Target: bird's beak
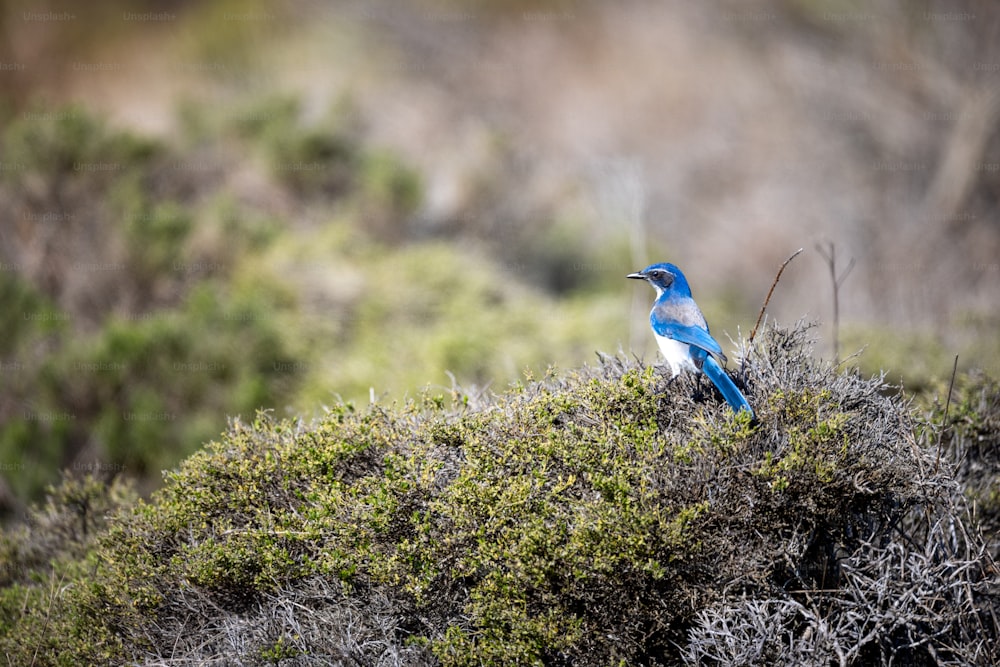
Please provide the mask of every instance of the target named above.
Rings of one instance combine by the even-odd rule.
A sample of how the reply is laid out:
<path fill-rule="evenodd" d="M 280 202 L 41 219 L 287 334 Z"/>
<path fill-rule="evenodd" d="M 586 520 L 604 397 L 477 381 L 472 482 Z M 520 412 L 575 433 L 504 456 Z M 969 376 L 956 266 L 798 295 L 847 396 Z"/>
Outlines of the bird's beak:
<path fill-rule="evenodd" d="M 627 275 L 626 277 L 630 279 L 641 279 L 645 280 L 646 279 L 646 275 L 644 273 L 640 272 L 635 272 L 637 273 L 632 273 Z"/>

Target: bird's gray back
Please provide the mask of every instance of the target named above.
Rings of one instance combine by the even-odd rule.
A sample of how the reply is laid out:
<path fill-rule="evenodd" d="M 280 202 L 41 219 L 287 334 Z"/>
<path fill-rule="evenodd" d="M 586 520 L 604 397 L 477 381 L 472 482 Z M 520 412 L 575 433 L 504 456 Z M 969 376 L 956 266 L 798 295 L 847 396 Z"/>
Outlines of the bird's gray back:
<path fill-rule="evenodd" d="M 693 299 L 672 300 L 658 301 L 654 305 L 651 317 L 656 320 L 668 322 L 672 321 L 684 326 L 695 326 L 708 330 L 707 323 L 702 313 Z"/>

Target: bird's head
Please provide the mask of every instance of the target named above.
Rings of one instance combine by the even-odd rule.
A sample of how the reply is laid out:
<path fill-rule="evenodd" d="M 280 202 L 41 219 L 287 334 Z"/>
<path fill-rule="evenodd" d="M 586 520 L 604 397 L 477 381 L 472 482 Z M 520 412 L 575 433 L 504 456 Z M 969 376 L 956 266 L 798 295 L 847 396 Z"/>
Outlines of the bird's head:
<path fill-rule="evenodd" d="M 657 263 L 649 266 L 639 272 L 628 274 L 626 278 L 635 279 L 643 279 L 650 283 L 656 291 L 658 297 L 665 293 L 672 293 L 684 296 L 691 297 L 691 292 L 684 274 L 675 265 L 668 263 Z"/>

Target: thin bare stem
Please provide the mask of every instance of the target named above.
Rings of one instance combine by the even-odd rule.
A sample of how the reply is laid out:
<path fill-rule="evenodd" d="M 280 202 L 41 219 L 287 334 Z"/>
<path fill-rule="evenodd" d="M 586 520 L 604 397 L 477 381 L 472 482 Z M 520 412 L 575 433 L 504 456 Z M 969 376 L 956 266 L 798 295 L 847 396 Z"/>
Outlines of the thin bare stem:
<path fill-rule="evenodd" d="M 940 467 L 940 463 L 943 443 L 943 436 L 948 424 L 948 416 L 953 389 L 957 372 L 957 364 L 959 355 L 955 355 L 946 401 L 942 422 L 938 437 L 937 450 L 937 457 L 935 467 L 935 473 L 936 475 Z"/>
<path fill-rule="evenodd" d="M 826 250 L 820 243 L 815 246 L 818 253 L 826 260 L 830 274 L 831 281 L 833 288 L 833 342 L 834 362 L 837 363 L 839 359 L 839 289 L 855 265 L 854 257 L 850 260 L 847 267 L 839 277 L 837 276 L 836 269 L 835 246 L 832 242 L 828 242 Z"/>
<path fill-rule="evenodd" d="M 803 248 L 800 248 L 787 258 L 780 267 L 771 285 L 764 302 L 760 310 L 757 320 L 748 340 L 748 348 L 752 345 L 754 339 L 772 295 L 781 275 L 785 268 L 790 262 L 793 259 L 803 251 Z"/>

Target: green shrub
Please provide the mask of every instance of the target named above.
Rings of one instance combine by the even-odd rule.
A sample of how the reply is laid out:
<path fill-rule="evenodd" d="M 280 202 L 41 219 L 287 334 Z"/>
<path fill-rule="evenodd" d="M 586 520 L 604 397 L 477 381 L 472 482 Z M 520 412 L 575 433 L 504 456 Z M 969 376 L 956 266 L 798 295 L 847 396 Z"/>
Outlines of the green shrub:
<path fill-rule="evenodd" d="M 584 276 L 565 289 L 619 287 L 576 294 L 557 302 L 531 283 L 530 268 L 522 263 L 498 264 L 478 244 L 407 243 L 422 199 L 421 175 L 389 152 L 367 149 L 349 103 L 338 104 L 321 118 L 307 118 L 297 98 L 276 96 L 230 110 L 192 102 L 182 114 L 191 136 L 162 144 L 112 128 L 74 106 L 25 116 L 4 130 L 3 147 L 26 169 L 5 171 L 1 194 L 12 206 L 55 215 L 28 227 L 33 234 L 52 240 L 49 257 L 38 266 L 18 268 L 15 293 L 5 279 L 0 298 L 16 312 L 44 308 L 24 301 L 29 292 L 44 301 L 48 328 L 10 317 L 1 347 L 21 338 L 33 349 L 7 352 L 24 370 L 4 386 L 0 414 L 0 456 L 28 467 L 21 476 L 6 476 L 18 498 L 35 497 L 62 467 L 85 457 L 111 456 L 108 469 L 140 475 L 174 465 L 194 444 L 217 432 L 224 416 L 290 400 L 307 415 L 336 395 L 355 402 L 405 395 L 429 384 L 487 385 L 516 378 L 525 367 L 540 372 L 549 364 L 570 365 L 590 356 L 596 343 L 626 336 L 619 305 L 622 248 L 579 252 L 566 242 L 579 228 L 564 224 L 555 235 L 526 237 L 540 262 L 562 276 Z M 188 363 L 194 355 L 229 369 L 204 372 L 201 380 L 164 372 L 163 362 Z M 239 310 L 243 323 L 191 310 L 193 292 L 215 291 L 215 308 Z M 276 352 L 250 361 L 237 358 L 242 336 L 267 342 Z M 238 179 L 262 184 L 249 206 L 244 190 L 227 187 L 234 165 L 241 165 Z M 184 416 L 182 425 L 166 420 L 123 423 L 124 414 Z M 224 304 L 233 294 L 264 290 L 254 306 Z M 307 232 L 299 235 L 286 218 L 305 210 Z M 73 164 L 110 163 L 114 170 L 74 170 Z M 340 236 L 334 247 L 324 247 L 317 238 Z M 14 256 L 26 250 L 15 243 L 4 254 Z M 28 413 L 67 418 L 38 420 Z M 258 367 L 255 378 L 243 372 Z"/>
<path fill-rule="evenodd" d="M 30 354 L 30 347 L 55 339 L 64 331 L 67 318 L 56 306 L 12 271 L 0 270 L 0 307 L 7 316 L 0 320 L 0 361 L 16 361 Z"/>
<path fill-rule="evenodd" d="M 121 477 L 110 484 L 103 483 L 93 474 L 87 473 L 76 477 L 65 475 L 59 483 L 46 489 L 46 498 L 42 505 L 32 508 L 22 522 L 0 532 L 0 587 L 36 582 L 59 564 L 83 559 L 94 544 L 95 538 L 106 530 L 111 514 L 119 508 L 131 506 L 136 500 L 136 495 L 130 484 Z"/>
<path fill-rule="evenodd" d="M 52 109 L 27 111 L 3 129 L 0 140 L 5 159 L 18 167 L 0 173 L 0 195 L 6 208 L 17 213 L 17 233 L 3 235 L 4 255 L 19 262 L 14 268 L 18 276 L 60 307 L 75 323 L 92 324 L 131 295 L 132 285 L 120 275 L 124 264 L 117 233 L 118 216 L 110 201 L 111 195 L 126 182 L 136 182 L 136 190 L 149 185 L 148 176 L 165 152 L 157 142 L 109 127 L 97 117 L 74 105 Z M 22 262 L 17 258 L 32 258 Z"/>
<path fill-rule="evenodd" d="M 596 339 L 624 337 L 625 323 L 615 305 L 621 301 L 616 294 L 592 295 L 587 301 L 557 301 L 505 274 L 491 259 L 472 249 L 441 243 L 420 243 L 392 250 L 364 244 L 358 257 L 349 257 L 350 250 L 336 250 L 342 260 L 308 259 L 331 267 L 330 274 L 358 287 L 336 293 L 337 302 L 324 304 L 323 311 L 307 315 L 302 337 L 320 337 L 308 348 L 314 351 L 307 377 L 308 393 L 298 402 L 304 411 L 319 403 L 330 403 L 332 391 L 345 400 L 368 403 L 371 389 L 377 398 L 403 396 L 428 385 L 450 386 L 454 377 L 463 387 L 515 380 L 526 367 L 543 373 L 547 365 L 567 365 L 592 355 Z M 286 273 L 293 274 L 297 270 L 293 262 Z"/>
<path fill-rule="evenodd" d="M 841 349 L 847 354 L 863 349 L 864 353 L 857 357 L 857 365 L 865 372 L 877 373 L 885 371 L 888 379 L 915 395 L 940 388 L 940 379 L 949 377 L 957 354 L 959 373 L 968 373 L 983 369 L 996 369 L 1000 360 L 1000 338 L 994 335 L 1000 320 L 995 314 L 966 313 L 947 322 L 940 323 L 941 330 L 949 332 L 947 336 L 929 329 L 914 329 L 906 331 L 884 327 L 855 325 L 846 328 Z"/>
<path fill-rule="evenodd" d="M 367 154 L 361 166 L 359 219 L 363 222 L 364 227 L 373 237 L 386 244 L 398 244 L 409 239 L 411 235 L 407 225 L 421 203 L 423 189 L 419 173 L 402 163 L 398 158 L 384 150 Z"/>
<path fill-rule="evenodd" d="M 272 176 L 299 196 L 318 196 L 339 197 L 349 193 L 357 182 L 357 172 L 361 167 L 361 148 L 339 109 L 332 109 L 326 122 L 307 123 L 304 119 L 299 99 L 285 96 L 266 99 L 230 120 L 230 125 L 234 134 L 253 149 L 257 149 L 263 156 Z"/>
<path fill-rule="evenodd" d="M 2 171 L 2 178 L 27 188 L 29 192 L 51 196 L 65 193 L 75 188 L 67 177 L 71 175 L 88 179 L 93 183 L 102 183 L 152 156 L 158 149 L 158 144 L 128 133 L 109 130 L 102 121 L 80 106 L 67 105 L 55 108 L 40 107 L 27 110 L 6 127 L 1 138 L 6 160 L 19 165 L 24 169 Z"/>
<path fill-rule="evenodd" d="M 997 623 L 989 611 L 991 590 L 975 537 L 962 528 L 962 503 L 943 467 L 936 472 L 931 451 L 914 440 L 915 423 L 903 401 L 885 395 L 884 384 L 820 366 L 804 352 L 802 332 L 770 331 L 748 360 L 742 377 L 760 422 L 734 415 L 705 385 L 686 375 L 672 381 L 657 369 L 606 356 L 599 367 L 520 386 L 486 404 L 459 395 L 451 412 L 443 396 L 429 394 L 391 410 L 375 407 L 361 414 L 342 404 L 311 426 L 259 416 L 252 425 L 236 421 L 224 437 L 190 458 L 152 498 L 109 524 L 89 558 L 87 576 L 77 573 L 53 596 L 51 580 L 7 591 L 5 609 L 21 603 L 27 612 L 0 637 L 3 651 L 42 664 L 230 659 L 257 665 L 278 657 L 395 664 L 668 664 L 705 662 L 799 664 L 816 655 L 854 665 L 941 662 L 985 665 L 996 658 Z"/>
<path fill-rule="evenodd" d="M 158 312 L 138 319 L 111 319 L 98 334 L 77 338 L 48 358 L 34 380 L 31 410 L 0 425 L 0 449 L 5 461 L 20 461 L 27 474 L 15 478 L 18 492 L 29 495 L 53 480 L 64 452 L 74 450 L 73 443 L 88 440 L 90 459 L 76 461 L 73 466 L 143 477 L 171 466 L 222 429 L 226 415 L 251 414 L 260 406 L 281 405 L 294 392 L 299 374 L 275 313 L 276 297 L 258 289 L 219 294 L 219 289 L 205 283 L 189 295 L 179 310 Z"/>

